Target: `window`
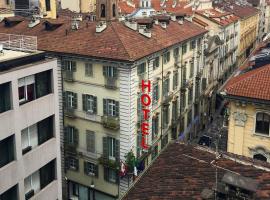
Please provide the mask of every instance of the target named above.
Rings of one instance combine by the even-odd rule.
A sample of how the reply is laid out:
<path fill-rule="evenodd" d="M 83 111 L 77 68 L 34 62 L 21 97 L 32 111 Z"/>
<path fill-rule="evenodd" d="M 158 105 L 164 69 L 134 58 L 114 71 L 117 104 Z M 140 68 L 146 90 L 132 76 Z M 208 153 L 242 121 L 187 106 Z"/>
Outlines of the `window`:
<path fill-rule="evenodd" d="M 82 95 L 83 103 L 83 110 L 90 114 L 97 114 L 97 97 L 95 96 L 84 94 Z"/>
<path fill-rule="evenodd" d="M 178 79 L 179 75 L 177 71 L 173 74 L 173 88 L 174 90 L 177 89 L 178 85 Z"/>
<path fill-rule="evenodd" d="M 191 50 L 192 50 L 196 48 L 196 41 L 194 39 L 192 42 L 191 40 L 190 49 Z"/>
<path fill-rule="evenodd" d="M 168 78 L 164 80 L 163 87 L 163 96 L 168 96 L 168 94 L 170 90 L 170 79 Z"/>
<path fill-rule="evenodd" d="M 181 111 L 185 111 L 184 110 L 186 106 L 186 92 L 182 92 L 181 95 L 181 100 L 180 98 L 181 104 Z"/>
<path fill-rule="evenodd" d="M 46 11 L 51 11 L 51 9 L 50 0 L 45 0 L 46 6 Z"/>
<path fill-rule="evenodd" d="M 37 171 L 35 172 L 26 178 L 24 180 L 24 185 L 25 199 L 27 200 L 31 198 L 31 197 L 35 195 L 34 194 L 40 190 L 40 182 L 39 171 Z"/>
<path fill-rule="evenodd" d="M 152 160 L 156 158 L 158 154 L 158 145 L 156 145 L 153 150 L 151 155 L 152 159 Z"/>
<path fill-rule="evenodd" d="M 0 98 L 0 113 L 7 111 L 11 109 L 11 92 L 10 83 L 3 83 L 5 84 L 0 84 L 0 95 L 1 93 Z"/>
<path fill-rule="evenodd" d="M 20 105 L 27 102 L 31 101 L 35 99 L 35 80 L 34 75 L 30 75 L 32 76 L 29 76 L 22 78 L 18 80 L 18 84 L 19 88 L 18 89 L 19 97 L 19 101 Z"/>
<path fill-rule="evenodd" d="M 94 176 L 98 177 L 98 165 L 94 164 L 90 162 L 84 161 L 84 171 L 86 175 Z"/>
<path fill-rule="evenodd" d="M 152 140 L 156 137 L 157 137 L 159 130 L 159 116 L 156 116 L 152 118 Z"/>
<path fill-rule="evenodd" d="M 167 52 L 163 55 L 164 57 L 164 64 L 168 63 L 170 60 L 170 52 L 169 51 Z"/>
<path fill-rule="evenodd" d="M 265 113 L 260 112 L 256 114 L 256 123 L 255 132 L 258 133 L 262 134 L 269 135 L 269 129 L 270 119 L 270 115 L 266 113 Z"/>
<path fill-rule="evenodd" d="M 158 101 L 159 99 L 159 87 L 158 83 L 157 83 L 153 85 L 153 102 L 155 105 Z"/>
<path fill-rule="evenodd" d="M 119 116 L 119 102 L 111 99 L 103 99 L 103 111 L 105 116 L 119 117 L 117 116 Z"/>
<path fill-rule="evenodd" d="M 185 84 L 186 82 L 186 76 L 187 78 L 186 73 L 186 67 L 185 65 L 182 69 L 182 84 Z"/>
<path fill-rule="evenodd" d="M 119 160 L 119 140 L 117 140 L 114 138 L 107 136 L 109 137 L 103 137 L 103 153 L 104 157 L 112 160 Z"/>
<path fill-rule="evenodd" d="M 65 141 L 67 145 L 77 146 L 78 144 L 78 138 L 79 136 L 78 129 L 74 128 L 76 127 L 70 126 L 66 126 L 65 129 Z"/>
<path fill-rule="evenodd" d="M 192 121 L 192 110 L 191 109 L 188 113 L 187 120 L 188 127 L 191 123 Z"/>
<path fill-rule="evenodd" d="M 22 150 L 22 154 L 24 154 L 28 152 L 35 147 L 38 146 L 38 137 L 37 124 L 35 124 L 31 126 L 26 128 L 21 131 L 21 136 Z"/>
<path fill-rule="evenodd" d="M 193 88 L 190 88 L 188 92 L 188 104 L 190 105 L 192 103 L 193 97 Z"/>
<path fill-rule="evenodd" d="M 137 74 L 140 75 L 145 73 L 146 71 L 146 63 L 145 62 L 140 64 L 139 64 L 137 68 Z"/>
<path fill-rule="evenodd" d="M 51 78 L 52 74 L 52 70 L 47 70 L 49 71 L 42 72 L 35 75 L 35 79 L 36 93 L 36 98 L 39 98 L 44 96 L 52 92 L 52 82 Z"/>
<path fill-rule="evenodd" d="M 175 48 L 173 52 L 174 56 L 174 57 L 178 57 L 179 53 L 179 48 L 177 48 L 179 47 Z"/>
<path fill-rule="evenodd" d="M 79 169 L 79 160 L 77 158 L 71 157 L 67 157 L 66 160 L 67 169 L 74 170 L 74 171 L 78 171 Z"/>
<path fill-rule="evenodd" d="M 192 78 L 194 74 L 194 63 L 192 60 L 190 63 L 190 72 L 189 77 Z"/>
<path fill-rule="evenodd" d="M 159 66 L 159 57 L 156 57 L 153 62 L 153 68 L 154 70 L 158 68 Z"/>
<path fill-rule="evenodd" d="M 93 67 L 91 63 L 85 63 L 85 76 L 92 77 L 93 75 Z"/>
<path fill-rule="evenodd" d="M 18 186 L 16 185 L 6 191 L 4 193 L 0 194 L 0 200 L 17 200 L 19 199 L 18 194 Z"/>
<path fill-rule="evenodd" d="M 0 141 L 0 168 L 11 162 L 15 159 L 14 152 L 14 145 L 15 147 L 14 140 L 14 135 L 12 135 Z"/>
<path fill-rule="evenodd" d="M 267 159 L 264 155 L 260 154 L 256 154 L 253 156 L 253 160 L 254 159 L 262 161 L 265 161 L 266 163 Z"/>
<path fill-rule="evenodd" d="M 117 16 L 116 15 L 116 8 L 115 4 L 113 4 L 112 9 L 113 17 Z"/>
<path fill-rule="evenodd" d="M 86 133 L 86 137 L 87 151 L 90 152 L 95 153 L 95 132 L 87 130 Z"/>
<path fill-rule="evenodd" d="M 182 49 L 182 53 L 183 55 L 187 53 L 187 43 L 185 43 L 184 45 L 183 43 Z"/>
<path fill-rule="evenodd" d="M 116 78 L 117 78 L 117 68 L 116 67 L 108 66 L 103 66 L 103 74 L 105 77 Z"/>
<path fill-rule="evenodd" d="M 107 182 L 116 183 L 117 183 L 118 179 L 117 181 L 117 174 L 116 170 L 109 168 L 104 166 L 104 178 Z"/>
<path fill-rule="evenodd" d="M 40 168 L 39 172 L 40 180 L 40 188 L 42 189 L 44 188 L 53 181 L 55 180 L 56 175 L 55 162 L 57 161 L 53 160 L 47 164 L 41 168 Z"/>
<path fill-rule="evenodd" d="M 38 145 L 39 145 L 45 142 L 51 138 L 53 137 L 54 133 L 54 116 L 51 116 L 37 123 L 38 133 Z"/>
<path fill-rule="evenodd" d="M 68 71 L 75 72 L 76 70 L 76 62 L 75 61 L 65 60 L 63 61 L 62 62 L 62 69 Z"/>
<path fill-rule="evenodd" d="M 65 91 L 63 97 L 64 95 L 64 105 L 66 109 L 76 109 L 77 107 L 77 94 L 69 91 Z"/>
<path fill-rule="evenodd" d="M 106 11 L 105 4 L 101 4 L 101 13 L 100 17 L 103 18 L 107 17 L 106 16 Z"/>
<path fill-rule="evenodd" d="M 169 120 L 169 107 L 167 106 L 166 105 L 163 109 L 163 127 L 164 129 L 168 128 Z"/>
<path fill-rule="evenodd" d="M 172 110 L 172 120 L 176 121 L 177 120 L 178 108 L 178 101 L 176 100 L 177 101 L 173 101 L 172 107 L 173 105 Z"/>
<path fill-rule="evenodd" d="M 161 141 L 161 148 L 163 149 L 166 145 L 167 143 L 168 145 L 168 134 L 164 136 Z"/>

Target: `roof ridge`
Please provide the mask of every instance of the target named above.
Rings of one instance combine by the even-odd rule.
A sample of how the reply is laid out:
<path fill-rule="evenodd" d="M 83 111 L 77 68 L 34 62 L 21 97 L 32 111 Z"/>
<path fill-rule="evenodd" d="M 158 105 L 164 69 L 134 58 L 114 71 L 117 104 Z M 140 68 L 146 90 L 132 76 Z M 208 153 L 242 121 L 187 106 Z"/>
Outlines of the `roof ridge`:
<path fill-rule="evenodd" d="M 270 67 L 270 65 L 267 65 L 258 69 L 252 70 L 250 72 L 246 72 L 251 74 L 243 74 L 238 76 L 247 76 L 246 78 L 242 77 L 236 77 L 234 78 L 238 78 L 240 79 L 235 81 L 237 82 L 231 84 L 231 85 L 228 86 L 228 88 L 226 88 L 227 91 L 233 89 L 234 89 L 234 87 L 238 84 L 240 84 L 248 81 L 256 76 L 257 76 L 263 72 L 264 71 L 269 69 Z M 243 78 L 245 79 L 242 79 Z"/>
<path fill-rule="evenodd" d="M 129 60 L 133 60 L 132 56 L 130 54 L 127 49 L 127 48 L 119 35 L 115 28 L 113 23 L 111 23 L 112 28 L 115 33 L 116 33 L 117 37 L 121 43 L 124 48 L 124 49 L 127 54 L 129 58 Z"/>

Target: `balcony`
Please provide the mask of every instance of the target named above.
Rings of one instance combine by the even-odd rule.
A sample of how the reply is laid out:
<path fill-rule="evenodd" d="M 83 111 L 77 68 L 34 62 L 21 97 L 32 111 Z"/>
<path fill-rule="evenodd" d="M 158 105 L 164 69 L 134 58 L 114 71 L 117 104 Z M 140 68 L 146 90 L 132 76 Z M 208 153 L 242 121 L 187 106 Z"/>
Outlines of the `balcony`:
<path fill-rule="evenodd" d="M 110 89 L 116 89 L 117 88 L 116 81 L 117 79 L 114 77 L 106 77 L 105 84 L 105 88 Z"/>
<path fill-rule="evenodd" d="M 74 118 L 75 116 L 75 109 L 71 108 L 65 108 L 64 111 L 64 113 L 66 116 Z"/>
<path fill-rule="evenodd" d="M 165 93 L 163 97 L 163 104 L 170 104 L 168 103 L 172 100 L 173 96 L 173 93 L 171 92 L 167 92 L 169 93 Z"/>
<path fill-rule="evenodd" d="M 101 120 L 104 127 L 107 128 L 115 130 L 118 130 L 120 128 L 120 124 L 119 117 L 111 116 L 102 116 L 102 119 Z"/>
<path fill-rule="evenodd" d="M 74 81 L 74 72 L 73 71 L 65 70 L 67 71 L 63 71 L 63 78 L 65 81 L 72 82 Z"/>

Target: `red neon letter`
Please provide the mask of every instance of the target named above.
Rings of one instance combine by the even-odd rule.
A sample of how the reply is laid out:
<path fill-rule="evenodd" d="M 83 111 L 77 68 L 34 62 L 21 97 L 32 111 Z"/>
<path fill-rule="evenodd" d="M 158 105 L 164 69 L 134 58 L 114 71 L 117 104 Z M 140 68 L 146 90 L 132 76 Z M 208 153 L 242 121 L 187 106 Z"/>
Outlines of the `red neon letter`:
<path fill-rule="evenodd" d="M 149 117 L 148 114 L 150 111 L 149 109 L 143 109 L 144 120 L 148 120 Z"/>
<path fill-rule="evenodd" d="M 149 95 L 147 94 L 142 94 L 141 97 L 141 102 L 143 106 L 149 106 L 151 103 L 151 99 Z"/>
<path fill-rule="evenodd" d="M 143 135 L 148 135 L 149 133 L 148 132 L 149 128 L 149 124 L 145 122 L 144 121 L 141 125 L 142 136 Z"/>
<path fill-rule="evenodd" d="M 144 81 L 143 79 L 141 83 L 142 87 L 142 91 L 146 90 L 145 89 L 146 86 L 148 90 L 148 94 L 151 90 L 151 83 L 149 79 L 147 85 Z"/>
<path fill-rule="evenodd" d="M 146 137 L 143 135 L 142 134 L 141 147 L 144 149 L 148 149 L 148 145 L 146 143 Z"/>

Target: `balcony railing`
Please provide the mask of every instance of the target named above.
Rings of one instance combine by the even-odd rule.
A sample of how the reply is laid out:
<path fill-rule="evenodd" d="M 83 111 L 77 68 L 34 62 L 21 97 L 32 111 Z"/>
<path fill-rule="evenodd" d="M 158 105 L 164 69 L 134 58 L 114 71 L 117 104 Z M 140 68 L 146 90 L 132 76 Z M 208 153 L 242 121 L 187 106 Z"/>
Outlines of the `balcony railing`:
<path fill-rule="evenodd" d="M 167 92 L 169 93 L 164 93 L 163 100 L 163 104 L 167 104 L 171 101 L 173 97 L 173 93 Z"/>
<path fill-rule="evenodd" d="M 69 144 L 65 144 L 65 151 L 70 154 L 75 155 L 77 155 L 77 149 L 76 151 L 77 147 L 76 145 Z"/>
<path fill-rule="evenodd" d="M 75 110 L 72 108 L 65 108 L 64 111 L 65 115 L 71 117 L 75 117 Z"/>
<path fill-rule="evenodd" d="M 63 72 L 63 79 L 66 81 L 73 82 L 74 80 L 74 72 L 72 71 L 67 70 Z"/>
<path fill-rule="evenodd" d="M 114 130 L 118 130 L 120 128 L 120 124 L 119 117 L 111 116 L 102 116 L 102 123 L 105 128 L 113 129 Z"/>
<path fill-rule="evenodd" d="M 106 88 L 111 89 L 116 89 L 117 88 L 116 81 L 117 79 L 114 77 L 107 77 L 106 79 L 105 86 Z"/>

